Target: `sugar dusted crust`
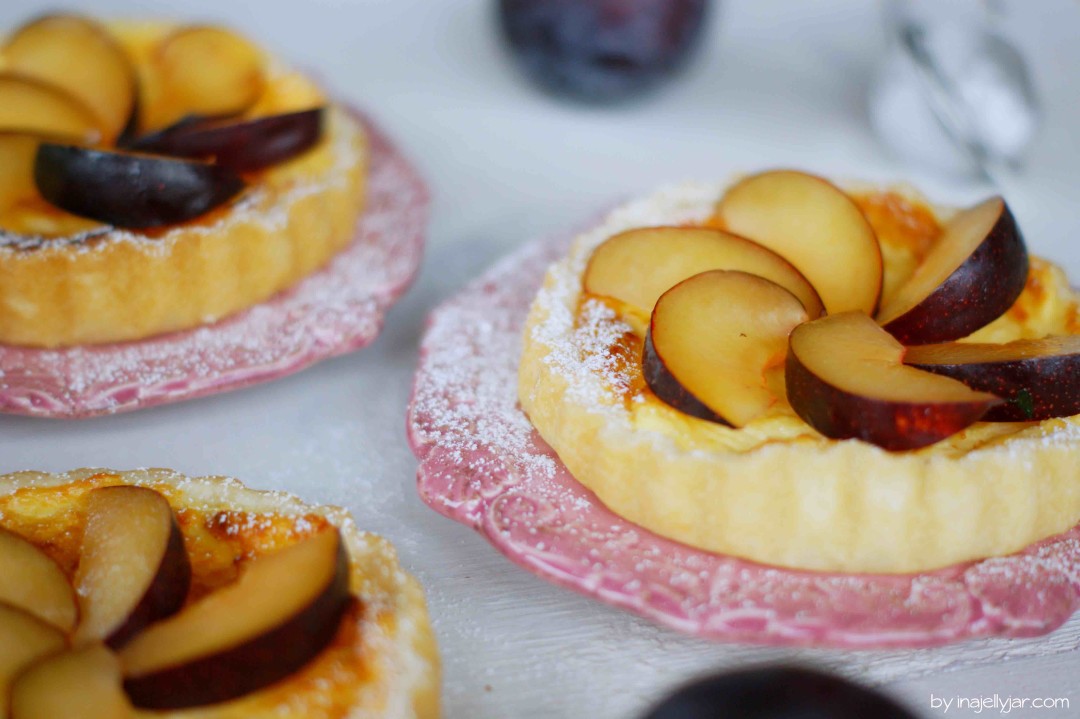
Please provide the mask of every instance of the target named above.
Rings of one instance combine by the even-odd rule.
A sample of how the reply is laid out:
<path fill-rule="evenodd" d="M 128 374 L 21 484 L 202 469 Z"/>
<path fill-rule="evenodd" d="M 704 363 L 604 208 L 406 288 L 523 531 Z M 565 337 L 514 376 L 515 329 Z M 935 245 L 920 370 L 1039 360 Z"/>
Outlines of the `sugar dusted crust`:
<path fill-rule="evenodd" d="M 42 546 L 69 572 L 76 561 L 84 503 L 80 498 L 93 487 L 125 483 L 152 487 L 166 496 L 178 514 L 193 563 L 194 594 L 206 592 L 234 577 L 237 560 L 249 559 L 299 540 L 325 522 L 340 528 L 350 553 L 352 590 L 360 600 L 332 644 L 297 675 L 238 700 L 205 708 L 153 714 L 178 719 L 253 719 L 259 717 L 321 719 L 434 719 L 439 716 L 439 660 L 420 585 L 399 566 L 394 549 L 386 540 L 358 529 L 349 514 L 341 508 L 308 505 L 287 493 L 249 490 L 235 480 L 219 477 L 189 478 L 170 470 L 153 469 L 118 472 L 109 470 L 85 469 L 59 474 L 24 472 L 0 476 L 0 526 L 16 531 Z"/>
<path fill-rule="evenodd" d="M 81 417 L 122 412 L 229 390 L 289 374 L 318 361 L 366 346 L 381 332 L 387 310 L 408 287 L 420 264 L 429 212 L 428 191 L 422 179 L 379 127 L 359 114 L 369 141 L 368 207 L 357 221 L 355 239 L 322 270 L 262 304 L 212 325 L 131 343 L 50 350 L 0 345 L 0 410 L 17 414 L 47 417 Z"/>
<path fill-rule="evenodd" d="M 659 534 L 707 550 L 786 567 L 827 571 L 900 573 L 922 571 L 984 557 L 1004 555 L 1074 526 L 1080 518 L 1080 474 L 1076 461 L 1080 443 L 1080 417 L 1007 425 L 980 424 L 946 441 L 917 452 L 891 453 L 857 440 L 825 440 L 784 406 L 740 431 L 688 417 L 656 400 L 643 386 L 634 351 L 633 328 L 602 301 L 582 297 L 581 276 L 591 251 L 613 233 L 639 226 L 707 222 L 724 186 L 694 183 L 668 189 L 614 211 L 600 225 L 579 236 L 569 254 L 550 268 L 526 323 L 519 375 L 519 399 L 530 420 L 573 475 L 616 513 Z M 976 335 L 987 342 L 1076 331 L 1076 299 L 1060 270 L 1038 259 L 1027 289 L 1011 312 Z M 886 262 L 895 273 L 905 271 L 896 248 L 886 248 Z"/>
<path fill-rule="evenodd" d="M 152 234 L 105 228 L 74 241 L 70 238 L 45 239 L 6 234 L 0 229 L 0 340 L 2 344 L 51 347 L 133 340 L 205 324 L 257 304 L 320 268 L 352 239 L 356 219 L 363 208 L 368 145 L 361 125 L 342 106 L 330 104 L 323 140 L 304 155 L 264 172 L 233 202 L 201 218 Z M 307 78 L 280 64 L 269 62 L 266 114 L 322 104 L 322 92 Z M 117 24 L 117 33 L 137 58 L 170 28 L 162 24 Z"/>

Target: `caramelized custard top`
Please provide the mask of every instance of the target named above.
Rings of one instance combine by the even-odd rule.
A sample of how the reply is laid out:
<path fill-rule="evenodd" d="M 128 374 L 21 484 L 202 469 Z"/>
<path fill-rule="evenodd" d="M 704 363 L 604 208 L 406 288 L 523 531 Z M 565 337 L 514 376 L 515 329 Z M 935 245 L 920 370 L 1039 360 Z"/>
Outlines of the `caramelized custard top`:
<path fill-rule="evenodd" d="M 318 514 L 291 516 L 185 506 L 183 494 L 172 486 L 164 484 L 151 487 L 167 498 L 175 509 L 192 567 L 192 583 L 187 604 L 234 580 L 245 563 L 293 544 L 326 528 L 329 520 Z M 323 719 L 340 719 L 346 716 L 360 686 L 369 681 L 374 671 L 367 639 L 361 635 L 362 618 L 380 623 L 391 621 L 388 617 L 363 617 L 367 609 L 358 599 L 351 604 L 332 643 L 314 660 L 284 681 L 230 702 L 178 712 L 174 716 L 196 716 L 202 719 L 250 716 L 254 712 L 265 712 L 271 708 L 288 707 L 295 715 Z M 27 487 L 0 499 L 0 527 L 19 534 L 46 552 L 71 578 L 77 566 L 86 518 L 87 493 L 97 487 L 119 484 L 116 476 L 103 473 L 59 487 Z"/>
<path fill-rule="evenodd" d="M 660 415 L 690 441 L 690 434 L 706 444 L 715 441 L 725 446 L 735 440 L 729 434 L 740 430 L 710 424 L 668 409 L 651 391 L 643 379 L 641 360 L 645 334 L 650 318 L 615 300 L 583 292 L 578 300 L 577 325 L 581 327 L 596 319 L 596 313 L 584 310 L 589 305 L 598 302 L 608 307 L 615 318 L 630 327 L 607 346 L 604 359 L 605 375 L 611 379 L 609 383 L 628 409 L 633 408 L 639 421 L 652 425 Z M 884 297 L 909 277 L 942 232 L 942 221 L 928 204 L 896 191 L 876 191 L 851 195 L 874 229 L 880 242 L 885 266 Z M 1006 314 L 970 337 L 971 341 L 1004 342 L 1022 338 L 1036 338 L 1049 334 L 1080 333 L 1080 310 L 1076 301 L 1062 301 L 1061 289 L 1066 280 L 1058 268 L 1037 257 L 1032 257 L 1026 289 Z M 736 443 L 754 445 L 764 441 L 780 441 L 789 436 L 803 437 L 806 432 L 793 425 L 803 425 L 786 402 L 782 370 L 770 373 L 767 379 L 779 400 L 769 415 L 768 424 L 755 428 L 754 434 L 780 432 L 774 437 Z M 981 424 L 961 437 L 941 443 L 939 450 L 945 451 L 951 441 L 959 452 L 1026 426 L 994 426 Z M 714 215 L 695 226 L 726 229 L 721 219 Z"/>

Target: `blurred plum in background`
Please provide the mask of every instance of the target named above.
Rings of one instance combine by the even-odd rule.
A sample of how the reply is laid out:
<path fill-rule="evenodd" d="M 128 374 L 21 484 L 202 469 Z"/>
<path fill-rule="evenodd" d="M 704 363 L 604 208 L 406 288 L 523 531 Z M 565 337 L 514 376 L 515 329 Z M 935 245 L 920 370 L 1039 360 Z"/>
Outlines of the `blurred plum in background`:
<path fill-rule="evenodd" d="M 709 0 L 498 0 L 498 17 L 500 28 L 513 55 L 527 76 L 543 88 L 557 95 L 594 103 L 611 103 L 636 97 L 654 88 L 686 66 L 701 41 Z"/>
<path fill-rule="evenodd" d="M 794 667 L 777 666 L 738 670 L 706 677 L 683 687 L 670 695 L 648 712 L 643 719 L 913 719 L 914 715 L 886 696 L 841 678 L 813 670 Z"/>

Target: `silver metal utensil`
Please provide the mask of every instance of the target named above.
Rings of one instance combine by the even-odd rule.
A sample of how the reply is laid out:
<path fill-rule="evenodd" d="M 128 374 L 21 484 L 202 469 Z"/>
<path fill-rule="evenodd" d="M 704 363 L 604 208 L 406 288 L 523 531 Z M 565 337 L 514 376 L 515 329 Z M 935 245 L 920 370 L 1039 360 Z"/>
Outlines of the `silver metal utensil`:
<path fill-rule="evenodd" d="M 1004 190 L 1015 181 L 1040 121 L 1040 109 L 1027 64 L 1017 48 L 997 30 L 992 6 L 982 2 L 929 3 L 918 0 L 891 0 L 885 7 L 891 50 L 871 99 L 871 115 L 882 138 L 903 156 L 960 175 L 967 174 L 987 181 Z"/>

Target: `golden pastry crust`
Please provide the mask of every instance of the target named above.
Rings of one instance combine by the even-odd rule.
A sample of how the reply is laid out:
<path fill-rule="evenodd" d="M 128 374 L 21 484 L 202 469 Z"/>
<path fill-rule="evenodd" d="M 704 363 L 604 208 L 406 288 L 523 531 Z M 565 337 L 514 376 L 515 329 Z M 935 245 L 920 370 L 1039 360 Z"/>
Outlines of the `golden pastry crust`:
<path fill-rule="evenodd" d="M 657 533 L 700 548 L 780 566 L 823 571 L 900 573 L 928 570 L 973 559 L 1010 553 L 1038 540 L 1066 530 L 1080 521 L 1080 485 L 1076 459 L 1080 441 L 1080 417 L 1016 424 L 981 423 L 936 445 L 915 452 L 891 453 L 858 440 L 838 441 L 823 438 L 780 401 L 775 411 L 739 430 L 687 416 L 655 399 L 640 377 L 640 319 L 628 322 L 603 300 L 582 296 L 581 277 L 592 250 L 611 234 L 638 226 L 708 222 L 722 185 L 690 185 L 668 190 L 617 210 L 600 226 L 579 236 L 569 254 L 550 269 L 527 320 L 519 376 L 519 400 L 533 424 L 575 477 L 616 513 Z M 972 338 L 995 341 L 1077 331 L 1077 300 L 1059 269 L 1035 258 L 1029 286 L 1011 311 Z M 897 277 L 914 268 L 919 247 L 885 246 L 886 267 Z"/>
<path fill-rule="evenodd" d="M 155 712 L 152 716 L 182 719 L 253 719 L 257 717 L 320 719 L 436 719 L 439 715 L 439 658 L 420 585 L 399 566 L 394 549 L 386 540 L 358 529 L 345 509 L 307 505 L 286 493 L 250 490 L 235 480 L 218 477 L 189 478 L 167 469 L 152 469 L 121 472 L 85 468 L 62 474 L 23 472 L 0 476 L 0 527 L 17 532 L 44 549 L 69 573 L 74 571 L 85 515 L 84 495 L 95 487 L 122 484 L 148 486 L 164 494 L 177 513 L 193 568 L 193 599 L 236 577 L 237 563 L 298 541 L 325 522 L 339 527 L 349 549 L 352 592 L 359 598 L 332 644 L 298 673 L 270 687 L 231 702 L 175 712 Z"/>
<path fill-rule="evenodd" d="M 331 103 L 322 139 L 315 147 L 295 159 L 259 173 L 237 199 L 199 219 L 152 233 L 103 228 L 75 241 L 68 237 L 41 239 L 0 232 L 0 344 L 51 347 L 132 340 L 209 323 L 263 301 L 323 266 L 354 237 L 355 223 L 363 208 L 367 147 L 363 127 L 345 108 Z M 313 107 L 326 102 L 319 88 L 301 74 L 268 60 L 266 92 L 251 113 L 263 115 Z M 170 28 L 162 24 L 114 24 L 115 33 L 137 60 L 147 54 Z"/>

